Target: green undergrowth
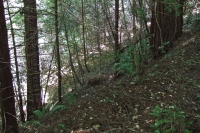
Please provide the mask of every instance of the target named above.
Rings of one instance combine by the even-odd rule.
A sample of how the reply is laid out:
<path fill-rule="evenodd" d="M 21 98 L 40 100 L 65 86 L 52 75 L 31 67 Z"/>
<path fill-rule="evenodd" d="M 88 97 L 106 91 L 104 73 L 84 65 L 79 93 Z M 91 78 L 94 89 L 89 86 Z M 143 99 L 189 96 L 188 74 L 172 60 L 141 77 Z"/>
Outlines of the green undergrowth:
<path fill-rule="evenodd" d="M 155 117 L 155 122 L 154 124 L 150 124 L 150 128 L 151 127 L 156 130 L 154 131 L 157 133 L 165 133 L 178 132 L 187 133 L 191 133 L 191 131 L 186 128 L 189 128 L 191 123 L 192 122 L 187 122 L 186 119 L 186 117 L 183 111 L 182 111 L 174 104 L 170 104 L 168 108 L 163 108 L 157 105 L 149 114 Z"/>
<path fill-rule="evenodd" d="M 55 105 L 49 104 L 41 111 L 37 110 L 33 113 L 38 117 L 38 121 L 31 121 L 24 124 L 27 133 L 36 132 L 40 131 L 41 133 L 58 132 L 64 132 L 69 133 L 73 132 L 108 133 L 114 132 L 115 133 L 127 133 L 131 132 L 144 133 L 192 133 L 200 132 L 200 122 L 199 120 L 200 116 L 199 112 L 200 106 L 200 95 L 199 91 L 200 87 L 199 80 L 200 82 L 200 62 L 200 48 L 199 41 L 200 35 L 198 32 L 195 37 L 191 35 L 183 37 L 178 41 L 176 46 L 173 50 L 160 60 L 151 60 L 147 65 L 143 66 L 144 72 L 136 82 L 134 74 L 127 65 L 133 61 L 126 57 L 121 57 L 120 64 L 117 64 L 120 71 L 125 74 L 115 80 L 111 80 L 110 82 L 101 82 L 101 84 L 83 87 L 72 93 L 73 92 L 66 94 L 63 98 L 63 102 L 58 103 Z M 191 37 L 195 41 L 189 41 Z"/>

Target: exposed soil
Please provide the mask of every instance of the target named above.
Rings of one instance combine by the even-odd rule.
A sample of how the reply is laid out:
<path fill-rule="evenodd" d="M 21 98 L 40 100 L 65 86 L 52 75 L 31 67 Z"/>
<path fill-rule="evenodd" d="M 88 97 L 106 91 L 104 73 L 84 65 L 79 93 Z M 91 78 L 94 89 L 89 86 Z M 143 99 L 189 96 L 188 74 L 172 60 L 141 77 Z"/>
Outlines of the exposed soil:
<path fill-rule="evenodd" d="M 157 105 L 164 109 L 169 109 L 176 112 L 175 105 L 186 118 L 176 116 L 174 122 L 168 123 L 167 122 L 163 124 L 161 129 L 168 129 L 173 126 L 176 130 L 175 133 L 184 133 L 184 129 L 187 129 L 194 133 L 200 133 L 200 117 L 196 116 L 200 114 L 200 87 L 200 32 L 197 32 L 192 34 L 184 34 L 182 38 L 175 42 L 175 47 L 171 52 L 161 59 L 156 61 L 152 59 L 148 64 L 143 67 L 144 72 L 138 81 L 134 76 L 120 76 L 116 81 L 103 82 L 97 85 L 93 84 L 80 89 L 75 92 L 76 99 L 76 103 L 70 105 L 70 108 L 56 112 L 51 115 L 46 116 L 39 121 L 43 124 L 38 128 L 37 128 L 32 125 L 24 132 L 53 133 L 66 133 L 70 132 L 79 133 L 127 133 L 131 132 L 144 133 L 153 133 L 156 128 L 150 127 L 150 125 L 161 119 L 169 119 L 169 115 L 153 116 L 149 114 Z M 68 103 L 66 98 L 63 103 L 58 103 L 65 105 Z M 187 127 L 185 123 L 189 123 L 190 126 Z"/>

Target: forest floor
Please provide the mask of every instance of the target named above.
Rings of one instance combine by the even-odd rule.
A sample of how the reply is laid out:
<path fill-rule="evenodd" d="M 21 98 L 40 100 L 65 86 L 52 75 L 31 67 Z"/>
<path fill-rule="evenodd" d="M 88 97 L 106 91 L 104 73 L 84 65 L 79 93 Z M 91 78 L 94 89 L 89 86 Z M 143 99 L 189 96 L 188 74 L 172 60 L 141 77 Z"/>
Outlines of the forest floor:
<path fill-rule="evenodd" d="M 40 126 L 31 126 L 31 129 L 26 129 L 26 132 L 51 133 L 121 133 L 127 133 L 131 132 L 142 133 L 151 133 L 155 132 L 160 133 L 174 132 L 179 133 L 200 133 L 200 63 L 200 32 L 191 33 L 187 32 L 180 39 L 175 42 L 175 48 L 169 52 L 166 56 L 159 60 L 151 60 L 148 65 L 143 66 L 144 73 L 141 75 L 139 80 L 136 80 L 134 76 L 125 75 L 120 77 L 114 81 L 106 82 L 96 85 L 87 86 L 81 89 L 77 90 L 75 94 L 76 100 L 74 101 L 70 99 L 70 95 L 66 96 L 61 104 L 56 106 L 62 110 L 56 111 L 50 115 L 44 116 L 40 121 Z M 70 108 L 64 109 L 65 106 L 70 106 Z M 71 105 L 69 102 L 71 100 Z"/>

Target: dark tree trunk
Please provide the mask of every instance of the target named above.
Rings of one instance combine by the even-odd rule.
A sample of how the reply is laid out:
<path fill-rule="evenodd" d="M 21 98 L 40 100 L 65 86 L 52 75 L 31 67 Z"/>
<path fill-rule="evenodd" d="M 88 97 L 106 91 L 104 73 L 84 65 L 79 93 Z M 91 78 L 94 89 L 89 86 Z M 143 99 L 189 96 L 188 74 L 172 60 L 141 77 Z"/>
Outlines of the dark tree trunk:
<path fill-rule="evenodd" d="M 59 35 L 58 26 L 58 2 L 59 1 L 55 0 L 55 24 L 56 38 L 56 49 L 57 61 L 58 69 L 57 67 L 58 71 L 58 98 L 60 103 L 62 99 L 61 97 L 62 93 L 61 90 L 62 92 L 61 85 L 62 81 L 61 70 L 61 64 L 60 57 L 59 42 L 59 38 L 58 33 Z"/>
<path fill-rule="evenodd" d="M 150 43 L 152 47 L 152 50 L 154 59 L 158 59 L 170 50 L 173 46 L 173 42 L 178 39 L 182 34 L 183 18 L 183 7 L 182 9 L 183 4 L 183 0 L 175 1 L 174 2 L 178 5 L 181 7 L 177 10 L 173 9 L 170 11 L 166 9 L 169 7 L 169 4 L 167 4 L 163 2 L 165 0 L 160 0 L 162 1 L 154 1 L 155 11 L 153 6 L 151 23 L 151 27 L 150 31 L 151 37 Z"/>
<path fill-rule="evenodd" d="M 27 119 L 28 121 L 33 119 L 33 111 L 36 110 L 40 109 L 42 105 L 41 96 L 40 79 L 39 60 L 39 56 L 38 39 L 37 20 L 36 1 L 34 0 L 24 0 L 25 22 L 25 49 L 27 65 Z"/>
<path fill-rule="evenodd" d="M 114 39 L 115 44 L 114 48 L 115 56 L 114 63 L 119 63 L 120 59 L 119 57 L 120 51 L 119 37 L 118 32 L 119 34 L 119 0 L 115 0 L 115 27 L 114 31 L 112 31 L 112 32 Z M 115 70 L 114 75 L 115 79 L 117 78 L 118 72 L 119 71 Z M 111 28 L 111 30 L 112 30 L 112 26 L 109 24 Z"/>
<path fill-rule="evenodd" d="M 115 29 L 114 34 L 115 48 L 115 63 L 118 63 L 119 61 L 119 50 L 120 52 L 119 38 L 118 31 L 119 33 L 119 0 L 115 0 Z"/>
<path fill-rule="evenodd" d="M 8 43 L 7 31 L 6 26 L 4 10 L 3 0 L 0 0 L 0 99 L 1 109 L 2 123 L 3 132 L 8 133 L 18 133 L 18 127 L 16 118 L 15 105 L 15 98 L 14 100 L 15 95 L 14 93 L 12 81 L 12 77 L 10 63 L 10 57 Z"/>
<path fill-rule="evenodd" d="M 13 27 L 13 23 L 12 20 L 9 6 L 7 7 L 8 11 L 9 17 L 11 29 L 12 38 L 14 50 L 15 66 L 16 70 L 17 86 L 18 94 L 17 92 L 18 97 L 16 98 L 18 101 L 20 115 L 20 119 L 22 123 L 23 122 L 24 124 L 25 120 L 25 113 L 23 109 L 23 100 L 21 91 L 21 87 L 19 73 L 18 62 L 17 57 L 17 53 L 15 40 L 15 36 Z M 7 0 L 7 5 L 9 5 L 9 3 Z"/>
<path fill-rule="evenodd" d="M 135 68 L 135 70 L 134 70 L 136 73 L 136 78 L 139 78 L 140 68 L 140 60 L 139 53 L 137 49 L 138 45 L 137 47 L 138 38 L 140 39 L 140 32 L 138 31 L 140 31 L 139 27 L 138 29 L 136 25 L 137 19 L 137 7 L 136 0 L 132 0 L 132 6 L 133 22 L 133 36 L 134 34 L 133 39 L 133 57 Z"/>

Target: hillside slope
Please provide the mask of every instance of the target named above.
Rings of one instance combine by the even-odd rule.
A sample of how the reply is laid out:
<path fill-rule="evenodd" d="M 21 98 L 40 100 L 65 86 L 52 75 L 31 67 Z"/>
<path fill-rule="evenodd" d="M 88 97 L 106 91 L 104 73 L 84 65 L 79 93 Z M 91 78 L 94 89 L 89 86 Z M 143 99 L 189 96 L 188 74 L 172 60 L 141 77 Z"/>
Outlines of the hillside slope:
<path fill-rule="evenodd" d="M 30 129 L 26 129 L 26 132 L 51 133 L 66 133 L 70 132 L 79 133 L 85 133 L 87 132 L 96 133 L 100 132 L 105 133 L 126 133 L 130 132 L 145 133 L 151 133 L 157 130 L 163 132 L 167 130 L 171 130 L 176 129 L 175 133 L 182 133 L 191 131 L 191 132 L 196 133 L 200 132 L 200 117 L 196 117 L 200 114 L 200 31 L 192 34 L 185 34 L 175 43 L 175 47 L 171 52 L 161 59 L 156 61 L 150 61 L 148 65 L 144 66 L 144 73 L 138 81 L 135 80 L 133 76 L 121 76 L 115 81 L 107 82 L 97 85 L 88 86 L 81 89 L 76 92 L 76 100 L 72 101 L 69 108 L 54 112 L 50 115 L 48 114 L 40 120 L 41 125 L 37 126 L 31 125 Z M 67 105 L 67 98 L 65 98 L 64 102 L 58 104 L 63 105 Z M 157 126 L 151 128 L 150 124 L 155 125 L 157 121 Z M 151 111 L 154 110 L 154 114 L 150 115 Z"/>

